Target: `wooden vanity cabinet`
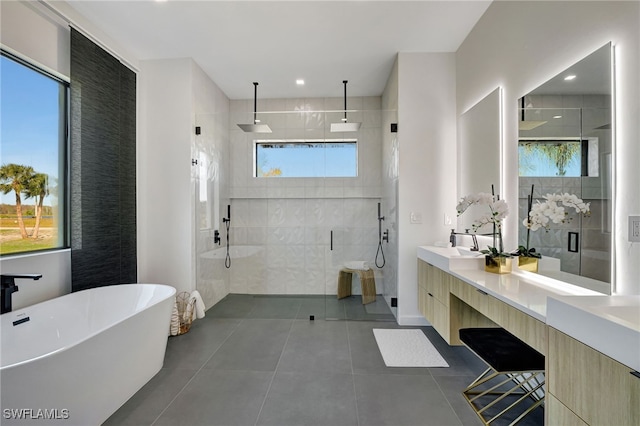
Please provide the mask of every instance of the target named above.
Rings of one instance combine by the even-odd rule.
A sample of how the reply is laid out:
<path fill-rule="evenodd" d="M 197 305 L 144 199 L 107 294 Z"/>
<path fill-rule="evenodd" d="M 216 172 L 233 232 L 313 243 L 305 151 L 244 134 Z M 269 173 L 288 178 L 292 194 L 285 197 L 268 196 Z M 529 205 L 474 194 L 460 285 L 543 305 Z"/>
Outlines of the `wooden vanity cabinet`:
<path fill-rule="evenodd" d="M 547 394 L 552 403 L 547 403 L 545 413 L 547 425 L 581 424 L 594 425 L 614 425 L 619 426 L 640 424 L 640 378 L 631 374 L 632 369 L 569 336 L 549 326 L 549 353 L 546 360 L 547 364 L 546 371 Z"/>
<path fill-rule="evenodd" d="M 459 329 L 470 327 L 502 327 L 542 353 L 546 354 L 546 325 L 542 322 L 444 271 L 418 258 L 418 294 L 420 311 L 449 345 L 461 345 L 458 334 Z"/>
<path fill-rule="evenodd" d="M 448 336 L 450 328 L 449 315 L 449 306 L 447 274 L 443 271 L 421 260 L 418 260 L 418 285 L 419 307 L 421 312 L 441 336 Z M 449 338 L 444 337 L 448 344 L 452 344 Z"/>

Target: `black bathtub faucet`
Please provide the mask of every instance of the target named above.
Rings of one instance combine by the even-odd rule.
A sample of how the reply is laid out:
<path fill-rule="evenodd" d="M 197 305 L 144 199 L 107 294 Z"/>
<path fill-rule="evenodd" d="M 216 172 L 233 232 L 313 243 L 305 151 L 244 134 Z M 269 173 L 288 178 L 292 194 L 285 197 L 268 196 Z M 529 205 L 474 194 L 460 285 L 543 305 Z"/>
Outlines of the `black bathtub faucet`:
<path fill-rule="evenodd" d="M 1 314 L 7 313 L 12 311 L 12 294 L 20 290 L 15 283 L 15 279 L 28 279 L 37 280 L 41 278 L 43 274 L 0 274 L 1 294 Z"/>

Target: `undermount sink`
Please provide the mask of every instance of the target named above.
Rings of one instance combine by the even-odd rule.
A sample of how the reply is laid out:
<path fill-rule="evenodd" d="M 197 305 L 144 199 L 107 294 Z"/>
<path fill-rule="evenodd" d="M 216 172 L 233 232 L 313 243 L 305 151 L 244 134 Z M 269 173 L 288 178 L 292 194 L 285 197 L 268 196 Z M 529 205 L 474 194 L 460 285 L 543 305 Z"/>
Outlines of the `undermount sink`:
<path fill-rule="evenodd" d="M 420 259 L 437 267 L 448 272 L 452 269 L 480 269 L 484 266 L 480 261 L 482 258 L 482 254 L 463 247 L 445 247 L 419 246 L 417 255 Z"/>

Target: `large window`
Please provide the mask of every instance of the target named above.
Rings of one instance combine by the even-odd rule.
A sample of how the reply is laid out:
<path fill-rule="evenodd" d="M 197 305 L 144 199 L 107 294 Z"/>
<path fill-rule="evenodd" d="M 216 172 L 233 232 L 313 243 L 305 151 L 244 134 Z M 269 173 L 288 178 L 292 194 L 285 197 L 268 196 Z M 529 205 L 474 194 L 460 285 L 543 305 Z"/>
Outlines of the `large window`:
<path fill-rule="evenodd" d="M 2 51 L 0 70 L 1 137 L 0 142 L 0 254 L 9 254 L 65 247 L 67 243 L 65 222 L 66 224 L 67 115 L 68 84 L 60 79 L 7 53 Z"/>
<path fill-rule="evenodd" d="M 357 142 L 353 140 L 324 140 L 320 141 L 300 140 L 293 140 L 279 141 L 270 140 L 266 141 L 256 141 L 255 160 L 255 177 L 357 177 Z"/>

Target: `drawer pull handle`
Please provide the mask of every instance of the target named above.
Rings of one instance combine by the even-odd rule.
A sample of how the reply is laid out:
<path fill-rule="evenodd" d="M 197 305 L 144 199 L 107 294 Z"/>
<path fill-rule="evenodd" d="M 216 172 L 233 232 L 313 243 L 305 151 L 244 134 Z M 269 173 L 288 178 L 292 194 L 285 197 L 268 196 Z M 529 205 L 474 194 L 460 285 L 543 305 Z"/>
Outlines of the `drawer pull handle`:
<path fill-rule="evenodd" d="M 428 294 L 430 297 L 434 297 L 433 294 L 432 295 L 429 291 Z"/>
<path fill-rule="evenodd" d="M 479 289 L 475 289 L 478 290 L 476 291 L 482 294 L 483 295 L 488 295 L 488 293 Z"/>
<path fill-rule="evenodd" d="M 640 372 L 636 371 L 632 371 L 629 373 L 638 378 L 640 378 Z"/>

